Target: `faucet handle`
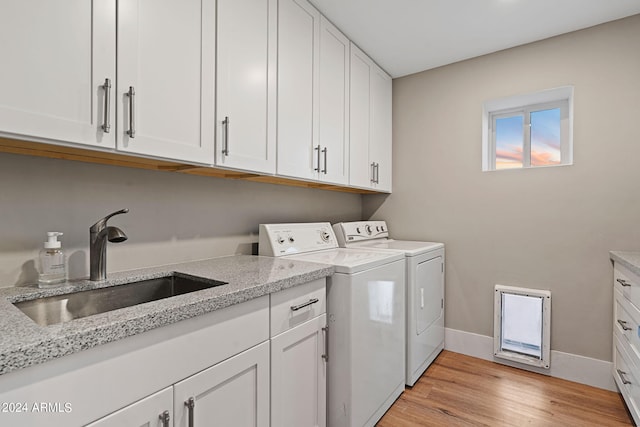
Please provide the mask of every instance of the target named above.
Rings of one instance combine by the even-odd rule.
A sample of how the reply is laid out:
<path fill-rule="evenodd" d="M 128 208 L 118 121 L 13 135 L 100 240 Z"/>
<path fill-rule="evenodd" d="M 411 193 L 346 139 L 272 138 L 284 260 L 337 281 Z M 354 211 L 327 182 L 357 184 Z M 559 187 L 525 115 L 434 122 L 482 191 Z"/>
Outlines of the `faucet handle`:
<path fill-rule="evenodd" d="M 90 227 L 90 232 L 95 232 L 106 226 L 107 221 L 112 217 L 116 215 L 128 213 L 130 209 L 126 208 L 114 212 L 97 221 L 95 224 Z"/>

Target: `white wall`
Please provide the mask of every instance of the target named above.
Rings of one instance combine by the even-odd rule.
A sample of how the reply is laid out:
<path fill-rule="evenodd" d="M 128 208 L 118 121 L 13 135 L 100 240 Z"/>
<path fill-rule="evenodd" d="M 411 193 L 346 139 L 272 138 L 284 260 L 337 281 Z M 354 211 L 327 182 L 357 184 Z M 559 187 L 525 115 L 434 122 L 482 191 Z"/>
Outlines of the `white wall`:
<path fill-rule="evenodd" d="M 394 80 L 394 158 L 393 195 L 363 197 L 363 217 L 388 220 L 397 238 L 444 241 L 447 253 L 446 282 L 446 327 L 492 337 L 493 286 L 499 284 L 545 289 L 552 291 L 551 349 L 611 361 L 612 307 L 612 269 L 608 250 L 640 250 L 640 14 L 622 20 Z M 575 86 L 574 165 L 540 169 L 481 172 L 481 134 L 482 104 L 486 100 L 571 84 Z"/>
<path fill-rule="evenodd" d="M 248 182 L 91 164 L 0 153 L 0 287 L 37 282 L 35 261 L 48 231 L 62 231 L 65 235 L 61 239 L 70 264 L 69 273 L 71 278 L 88 277 L 88 255 L 89 227 L 104 215 L 122 208 L 130 208 L 130 213 L 111 218 L 108 224 L 120 227 L 130 237 L 126 242 L 108 245 L 108 271 L 120 271 L 142 267 L 242 253 L 247 254 L 254 252 L 259 222 L 290 222 L 359 220 L 361 216 L 361 195 Z"/>

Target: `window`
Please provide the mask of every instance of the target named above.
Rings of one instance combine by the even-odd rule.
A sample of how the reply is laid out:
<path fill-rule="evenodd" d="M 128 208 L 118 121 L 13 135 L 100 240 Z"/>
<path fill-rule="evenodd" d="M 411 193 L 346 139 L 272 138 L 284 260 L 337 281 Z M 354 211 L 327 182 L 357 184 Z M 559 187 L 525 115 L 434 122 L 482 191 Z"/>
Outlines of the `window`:
<path fill-rule="evenodd" d="M 483 171 L 563 165 L 572 164 L 572 109 L 573 87 L 563 87 L 546 91 L 489 101 L 484 104 L 483 121 Z"/>

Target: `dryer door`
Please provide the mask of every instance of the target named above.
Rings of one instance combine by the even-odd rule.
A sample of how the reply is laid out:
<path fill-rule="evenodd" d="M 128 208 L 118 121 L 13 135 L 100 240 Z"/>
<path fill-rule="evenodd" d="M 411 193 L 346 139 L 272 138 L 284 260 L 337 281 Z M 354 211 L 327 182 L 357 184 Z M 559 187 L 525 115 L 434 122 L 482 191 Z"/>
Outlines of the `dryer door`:
<path fill-rule="evenodd" d="M 443 258 L 440 256 L 421 262 L 416 266 L 415 285 L 414 311 L 416 315 L 416 334 L 419 335 L 441 317 L 443 309 L 443 298 L 442 273 Z"/>

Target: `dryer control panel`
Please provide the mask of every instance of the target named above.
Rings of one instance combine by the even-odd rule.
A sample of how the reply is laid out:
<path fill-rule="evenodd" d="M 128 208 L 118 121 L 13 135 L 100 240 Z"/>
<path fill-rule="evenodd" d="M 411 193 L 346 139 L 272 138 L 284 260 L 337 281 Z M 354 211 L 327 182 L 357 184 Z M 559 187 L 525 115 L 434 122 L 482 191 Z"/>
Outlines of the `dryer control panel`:
<path fill-rule="evenodd" d="M 325 223 L 303 223 L 281 224 L 261 224 L 259 230 L 259 245 L 258 250 L 260 255 L 276 257 L 280 256 L 317 251 L 320 250 L 337 248 L 338 246 L 336 237 L 329 222 Z"/>
<path fill-rule="evenodd" d="M 340 246 L 344 247 L 345 243 L 349 243 L 374 239 L 387 238 L 389 235 L 387 226 L 385 221 L 362 221 L 360 222 L 348 222 L 335 224 L 333 227 Z"/>

